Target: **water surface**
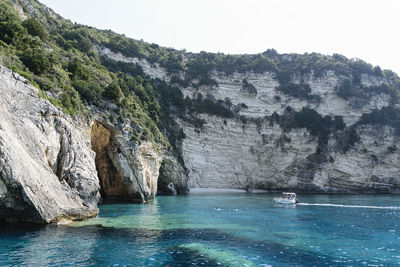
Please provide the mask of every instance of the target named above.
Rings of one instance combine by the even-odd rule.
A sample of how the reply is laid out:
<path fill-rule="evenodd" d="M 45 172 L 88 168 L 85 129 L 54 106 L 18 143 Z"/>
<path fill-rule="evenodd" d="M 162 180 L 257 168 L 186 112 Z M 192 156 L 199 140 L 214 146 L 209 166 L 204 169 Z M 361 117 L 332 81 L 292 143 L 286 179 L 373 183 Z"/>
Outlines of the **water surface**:
<path fill-rule="evenodd" d="M 100 217 L 68 226 L 27 227 L 23 226 L 1 226 L 0 235 L 0 266 L 26 265 L 39 266 L 47 265 L 60 266 L 196 266 L 400 266 L 400 197 L 388 195 L 381 196 L 371 195 L 344 196 L 330 195 L 301 195 L 297 197 L 306 204 L 300 205 L 279 205 L 272 202 L 273 195 L 263 194 L 215 193 L 203 193 L 177 197 L 169 196 L 160 196 L 148 204 L 112 204 L 100 206 Z"/>

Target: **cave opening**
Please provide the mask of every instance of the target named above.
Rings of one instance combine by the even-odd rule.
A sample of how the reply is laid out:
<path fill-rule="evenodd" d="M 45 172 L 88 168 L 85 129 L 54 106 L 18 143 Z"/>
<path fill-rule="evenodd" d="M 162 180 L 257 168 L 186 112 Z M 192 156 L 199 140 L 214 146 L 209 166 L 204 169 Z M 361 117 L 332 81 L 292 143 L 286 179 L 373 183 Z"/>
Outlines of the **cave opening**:
<path fill-rule="evenodd" d="M 122 175 L 118 171 L 112 160 L 113 154 L 113 136 L 112 132 L 103 125 L 96 120 L 93 124 L 91 131 L 91 144 L 92 150 L 96 153 L 95 162 L 99 180 L 100 186 L 100 191 L 102 200 L 112 200 L 125 199 L 129 195 L 123 183 Z"/>

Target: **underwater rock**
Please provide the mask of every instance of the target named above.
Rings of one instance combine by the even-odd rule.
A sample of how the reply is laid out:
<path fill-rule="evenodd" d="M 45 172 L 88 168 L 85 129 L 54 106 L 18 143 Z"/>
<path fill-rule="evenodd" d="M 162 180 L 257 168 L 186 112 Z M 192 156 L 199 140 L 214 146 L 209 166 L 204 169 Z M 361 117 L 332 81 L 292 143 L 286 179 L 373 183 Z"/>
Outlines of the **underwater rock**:
<path fill-rule="evenodd" d="M 185 266 L 189 263 L 193 265 L 218 266 L 246 266 L 250 267 L 254 266 L 258 266 L 249 260 L 239 256 L 235 253 L 231 251 L 216 249 L 205 245 L 200 243 L 187 243 L 189 244 L 184 244 L 173 247 L 170 253 L 173 259 L 174 266 Z"/>

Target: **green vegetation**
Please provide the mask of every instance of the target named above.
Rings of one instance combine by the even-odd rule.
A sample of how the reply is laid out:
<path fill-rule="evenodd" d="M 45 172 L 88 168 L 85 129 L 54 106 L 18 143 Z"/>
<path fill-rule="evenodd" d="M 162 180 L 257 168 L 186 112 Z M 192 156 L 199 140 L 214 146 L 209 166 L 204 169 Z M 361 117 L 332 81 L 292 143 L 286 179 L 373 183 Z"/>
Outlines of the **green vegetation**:
<path fill-rule="evenodd" d="M 214 100 L 207 98 L 203 99 L 203 95 L 199 94 L 196 100 L 191 100 L 188 98 L 185 99 L 186 105 L 191 113 L 205 113 L 211 115 L 219 116 L 225 118 L 230 118 L 234 117 L 234 113 L 231 111 L 230 107 L 232 104 L 228 101 L 222 102 L 224 101 L 220 100 L 216 102 Z"/>
<path fill-rule="evenodd" d="M 128 38 L 108 30 L 102 31 L 94 28 L 72 23 L 59 17 L 50 15 L 43 6 L 34 0 L 5 0 L 0 3 L 0 63 L 25 77 L 35 86 L 41 90 L 40 94 L 72 116 L 80 114 L 87 115 L 90 106 L 109 110 L 109 119 L 117 124 L 132 124 L 130 135 L 133 141 L 148 140 L 178 147 L 185 133 L 175 124 L 175 116 L 201 127 L 204 122 L 196 114 L 204 113 L 225 118 L 233 118 L 238 109 L 247 105 L 233 106 L 229 100 L 216 100 L 211 97 L 198 94 L 196 99 L 184 98 L 178 86 L 187 87 L 217 87 L 217 82 L 211 77 L 214 71 L 230 74 L 236 72 L 243 73 L 250 72 L 254 73 L 273 72 L 280 84 L 277 89 L 286 95 L 311 101 L 318 101 L 318 97 L 311 94 L 311 89 L 307 83 L 302 81 L 298 84 L 293 84 L 293 75 L 312 75 L 320 77 L 330 70 L 349 79 L 337 88 L 338 95 L 348 100 L 355 98 L 361 103 L 375 94 L 384 93 L 391 95 L 392 102 L 397 98 L 400 87 L 400 80 L 396 74 L 370 65 L 360 60 L 352 60 L 340 55 L 326 56 L 315 53 L 301 55 L 295 54 L 280 55 L 273 48 L 257 55 L 227 55 L 220 53 L 188 53 Z M 344 128 L 343 120 L 339 117 L 332 118 L 328 116 L 323 117 L 313 110 L 306 108 L 299 112 L 288 111 L 281 117 L 277 114 L 273 117 L 286 130 L 305 127 L 314 136 L 318 137 L 321 144 L 325 144 L 329 135 Z M 116 62 L 104 57 L 100 57 L 97 51 L 99 47 L 105 47 L 129 57 L 135 57 L 147 60 L 151 64 L 163 66 L 171 76 L 171 83 L 147 77 L 140 66 L 130 63 Z M 383 109 L 362 118 L 360 123 L 376 123 L 374 115 L 397 129 L 396 112 Z M 364 88 L 361 84 L 361 74 L 368 74 L 385 79 L 389 84 L 376 87 Z M 257 94 L 256 88 L 244 78 L 241 89 L 250 94 Z M 28 17 L 24 21 L 13 8 L 19 5 Z M 25 7 L 27 3 L 36 9 L 35 14 L 29 14 L 33 9 Z M 349 140 L 356 140 L 353 132 L 348 132 Z M 276 102 L 281 100 L 279 96 L 275 96 Z"/>
<path fill-rule="evenodd" d="M 107 47 L 114 51 L 119 52 L 129 57 L 134 57 L 143 58 L 147 60 L 151 63 L 157 63 L 161 66 L 165 68 L 171 73 L 178 71 L 183 69 L 182 61 L 183 57 L 181 52 L 171 49 L 161 47 L 156 44 L 149 44 L 142 41 L 138 41 L 133 39 L 127 38 L 123 35 L 116 34 L 110 31 L 97 32 L 93 29 L 91 37 L 101 34 L 102 38 L 96 40 L 99 44 Z"/>
<path fill-rule="evenodd" d="M 21 41 L 22 37 L 25 33 L 25 29 L 22 25 L 20 20 L 18 16 L 14 11 L 11 5 L 7 4 L 4 2 L 0 2 L 0 39 L 7 44 L 13 44 Z"/>
<path fill-rule="evenodd" d="M 318 137 L 319 143 L 326 145 L 330 134 L 340 130 L 344 130 L 345 126 L 342 116 L 336 116 L 332 119 L 329 115 L 324 117 L 314 110 L 309 108 L 305 107 L 299 112 L 294 111 L 292 108 L 288 107 L 285 111 L 285 115 L 279 118 L 279 123 L 285 131 L 289 131 L 296 128 L 305 128 L 309 131 L 312 136 Z M 276 117 L 278 114 L 275 115 L 275 120 L 277 119 Z"/>
<path fill-rule="evenodd" d="M 271 49 L 263 53 L 255 55 L 227 55 L 220 53 L 216 54 L 212 53 L 202 52 L 195 54 L 190 53 L 186 54 L 188 64 L 184 65 L 185 73 L 185 77 L 183 80 L 175 76 L 172 80 L 173 83 L 186 87 L 190 85 L 196 87 L 204 85 L 212 87 L 218 85 L 216 81 L 210 78 L 213 71 L 223 72 L 227 74 L 251 72 L 256 73 L 273 72 L 280 85 L 277 89 L 287 95 L 313 101 L 319 101 L 319 97 L 311 95 L 311 90 L 307 83 L 293 84 L 292 79 L 294 74 L 303 76 L 312 74 L 316 77 L 320 77 L 327 73 L 327 71 L 332 71 L 336 74 L 348 77 L 350 83 L 339 86 L 337 90 L 339 95 L 346 99 L 354 95 L 367 101 L 373 94 L 385 93 L 391 96 L 392 101 L 396 101 L 400 87 L 400 80 L 396 74 L 390 71 L 382 71 L 379 67 L 375 67 L 363 61 L 356 59 L 348 59 L 341 55 L 335 54 L 332 56 L 327 56 L 316 53 L 306 54 L 301 55 L 297 54 L 289 54 L 279 55 L 275 50 Z M 361 74 L 366 74 L 386 79 L 389 83 L 385 85 L 374 88 L 370 87 L 366 88 L 362 87 L 361 82 Z M 243 83 L 243 88 L 254 92 L 253 88 L 247 87 L 247 83 Z"/>
<path fill-rule="evenodd" d="M 48 39 L 49 36 L 47 32 L 38 20 L 34 18 L 28 18 L 22 22 L 22 26 L 27 29 L 27 30 L 30 35 L 39 37 L 41 40 L 45 40 Z"/>
<path fill-rule="evenodd" d="M 383 107 L 383 108 L 379 110 L 375 110 L 372 112 L 368 114 L 363 114 L 361 118 L 357 123 L 357 125 L 386 125 L 391 127 L 395 129 L 395 134 L 399 136 L 400 136 L 400 109 L 392 107 L 388 106 L 390 107 Z"/>
<path fill-rule="evenodd" d="M 245 79 L 243 79 L 242 82 L 242 89 L 246 92 L 250 94 L 257 95 L 257 91 L 256 88 Z"/>
<path fill-rule="evenodd" d="M 35 74 L 40 75 L 48 73 L 51 69 L 52 66 L 49 58 L 52 56 L 41 49 L 40 49 L 33 47 L 34 48 L 27 49 L 19 56 L 21 60 L 27 68 Z"/>
<path fill-rule="evenodd" d="M 342 140 L 338 140 L 341 141 L 342 145 L 343 152 L 347 152 L 354 144 L 360 140 L 360 138 L 357 133 L 356 127 L 352 126 L 354 127 L 351 127 L 345 131 Z"/>
<path fill-rule="evenodd" d="M 270 118 L 270 122 L 275 123 L 279 123 L 282 128 L 286 131 L 297 128 L 304 128 L 308 130 L 312 136 L 318 137 L 319 143 L 319 150 L 322 150 L 327 143 L 330 134 L 334 134 L 339 146 L 345 152 L 349 150 L 354 144 L 360 140 L 357 130 L 358 127 L 364 125 L 384 125 L 389 126 L 395 129 L 395 134 L 400 137 L 400 109 L 388 106 L 379 110 L 375 110 L 370 113 L 363 114 L 358 122 L 349 127 L 346 127 L 341 116 L 336 116 L 332 118 L 328 116 L 323 117 L 313 109 L 305 108 L 298 112 L 289 107 L 285 110 L 285 114 L 281 116 L 275 113 Z"/>
<path fill-rule="evenodd" d="M 347 80 L 344 81 L 341 85 L 336 88 L 336 91 L 339 96 L 347 100 L 356 99 L 364 105 L 373 95 L 378 94 L 386 94 L 390 96 L 391 103 L 394 103 L 398 98 L 399 89 L 398 89 L 392 84 L 387 85 L 383 84 L 379 86 L 375 86 L 365 87 L 359 83 L 357 84 L 354 80 Z"/>
<path fill-rule="evenodd" d="M 184 87 L 188 87 L 190 85 L 195 87 L 204 86 L 209 86 L 211 87 L 218 86 L 218 83 L 214 79 L 210 78 L 214 68 L 212 64 L 208 62 L 207 58 L 200 57 L 195 60 L 191 60 L 186 64 L 185 75 L 184 79 L 182 79 L 177 76 L 173 77 L 171 82 L 179 85 Z"/>
<path fill-rule="evenodd" d="M 94 28 L 76 24 L 51 16 L 34 0 L 26 0 L 36 8 L 40 15 L 22 20 L 13 8 L 13 4 L 21 5 L 23 9 L 26 2 L 18 0 L 8 0 L 0 3 L 0 57 L 1 63 L 23 76 L 44 92 L 51 91 L 50 101 L 70 114 L 87 113 L 87 104 L 105 108 L 105 101 L 115 104 L 110 117 L 114 122 L 125 123 L 130 120 L 133 128 L 131 135 L 133 140 L 152 140 L 167 144 L 159 129 L 166 133 L 172 144 L 183 137 L 183 131 L 173 123 L 172 114 L 178 114 L 184 119 L 186 114 L 206 113 L 226 117 L 233 117 L 232 111 L 224 104 L 208 99 L 185 100 L 179 89 L 168 85 L 158 80 L 148 79 L 140 66 L 99 57 L 94 46 L 104 46 L 128 56 L 143 58 L 153 64 L 159 64 L 171 73 L 183 70 L 183 53 L 178 51 L 139 41 L 133 40 L 109 31 L 101 31 Z M 216 86 L 216 82 L 210 78 L 207 70 L 196 67 L 203 63 L 190 62 L 193 66 L 186 74 L 187 83 L 198 78 L 198 85 Z M 188 120 L 200 121 L 189 116 Z"/>
<path fill-rule="evenodd" d="M 307 100 L 314 101 L 320 100 L 320 97 L 315 95 L 311 95 L 311 89 L 309 85 L 307 84 L 303 84 L 285 83 L 281 83 L 277 88 L 277 90 L 289 96 L 296 97 L 298 98 Z"/>
<path fill-rule="evenodd" d="M 0 2 L 0 62 L 14 71 L 27 78 L 30 82 L 41 90 L 41 95 L 47 98 L 46 91 L 51 91 L 52 96 L 48 98 L 53 104 L 59 106 L 66 112 L 72 115 L 80 113 L 87 114 L 87 105 L 94 105 L 100 107 L 105 107 L 105 101 L 115 104 L 115 108 L 109 111 L 116 115 L 118 123 L 131 122 L 134 130 L 131 134 L 133 140 L 151 140 L 167 145 L 166 140 L 160 132 L 158 127 L 160 112 L 158 101 L 149 79 L 145 78 L 141 69 L 121 64 L 115 64 L 108 69 L 103 65 L 97 53 L 93 48 L 93 45 L 111 40 L 106 38 L 110 34 L 50 16 L 34 1 L 28 2 L 42 12 L 36 18 L 32 17 L 22 20 L 13 8 L 13 4 L 18 4 L 24 7 L 24 1 L 10 0 Z M 120 70 L 130 74 L 120 74 Z"/>
<path fill-rule="evenodd" d="M 101 59 L 101 63 L 105 66 L 111 71 L 116 73 L 121 72 L 129 74 L 132 76 L 145 76 L 142 67 L 136 64 L 129 63 L 123 62 L 117 62 L 106 57 L 102 57 Z"/>

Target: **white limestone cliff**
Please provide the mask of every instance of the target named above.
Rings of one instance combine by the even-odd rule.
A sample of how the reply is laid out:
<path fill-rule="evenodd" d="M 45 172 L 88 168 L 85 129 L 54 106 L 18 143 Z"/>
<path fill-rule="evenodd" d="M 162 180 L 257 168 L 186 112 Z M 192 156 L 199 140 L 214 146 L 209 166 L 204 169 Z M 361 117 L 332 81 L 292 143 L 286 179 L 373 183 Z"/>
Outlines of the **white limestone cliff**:
<path fill-rule="evenodd" d="M 103 124 L 110 128 L 107 129 L 96 120 L 91 123 L 84 118 L 72 118 L 46 100 L 40 91 L 31 85 L 23 78 L 10 70 L 0 66 L 0 220 L 11 222 L 21 222 L 48 223 L 80 220 L 98 215 L 97 205 L 100 199 L 100 192 L 107 192 L 108 196 L 131 201 L 146 201 L 155 197 L 161 161 L 161 156 L 150 143 L 130 142 L 125 133 L 116 129 L 113 124 Z M 94 116 L 99 120 L 102 114 Z"/>
<path fill-rule="evenodd" d="M 389 96 L 384 94 L 372 97 L 368 104 L 361 108 L 353 108 L 346 99 L 341 98 L 336 94 L 335 89 L 345 78 L 337 75 L 332 71 L 328 71 L 321 77 L 315 77 L 311 74 L 304 77 L 296 76 L 293 77 L 293 82 L 299 84 L 301 80 L 310 86 L 311 90 L 311 95 L 315 95 L 321 97 L 321 101 L 309 101 L 289 96 L 277 90 L 279 83 L 275 78 L 275 74 L 268 72 L 262 74 L 249 72 L 245 73 L 236 73 L 229 75 L 214 72 L 212 76 L 218 83 L 218 87 L 210 87 L 193 88 L 195 87 L 181 88 L 184 95 L 192 98 L 196 97 L 196 94 L 201 93 L 205 96 L 210 94 L 218 100 L 224 100 L 227 98 L 235 105 L 245 104 L 247 108 L 241 109 L 238 115 L 244 115 L 251 118 L 260 118 L 271 115 L 275 112 L 281 115 L 287 106 L 291 106 L 294 110 L 299 111 L 304 107 L 309 107 L 315 110 L 322 115 L 342 116 L 346 124 L 350 125 L 354 123 L 360 118 L 363 113 L 368 113 L 375 109 L 379 109 L 389 105 L 390 101 Z M 381 85 L 384 81 L 371 76 L 364 75 L 362 80 L 365 85 L 372 86 Z M 257 94 L 250 94 L 243 91 L 241 83 L 244 78 L 257 89 Z"/>
<path fill-rule="evenodd" d="M 0 182 L 0 218 L 8 221 L 55 222 L 63 220 L 76 220 L 94 216 L 98 213 L 97 204 L 99 197 L 99 186 L 94 161 L 94 154 L 90 147 L 88 133 L 83 125 L 77 124 L 47 101 L 41 98 L 37 89 L 27 84 L 25 79 L 5 68 L 0 66 Z"/>
<path fill-rule="evenodd" d="M 280 189 L 289 189 L 316 192 L 399 192 L 400 170 L 397 163 L 399 152 L 395 148 L 398 141 L 391 128 L 387 127 L 385 134 L 378 134 L 379 127 L 370 126 L 368 132 L 364 129 L 356 129 L 361 139 L 348 152 L 338 150 L 334 136 L 329 136 L 329 144 L 326 150 L 328 159 L 318 160 L 318 140 L 305 129 L 299 129 L 286 132 L 277 124 L 266 122 L 264 118 L 275 113 L 283 115 L 287 106 L 298 112 L 305 107 L 313 109 L 323 116 L 341 116 L 347 126 L 355 125 L 362 115 L 393 104 L 390 96 L 384 93 L 374 93 L 360 105 L 355 105 L 352 98 L 347 100 L 339 96 L 336 88 L 351 76 L 338 75 L 333 71 L 326 71 L 320 76 L 314 75 L 313 71 L 307 74 L 292 73 L 292 83 L 310 85 L 311 95 L 316 96 L 318 100 L 307 100 L 286 95 L 277 89 L 279 85 L 276 74 L 271 72 L 259 73 L 252 72 L 227 74 L 214 71 L 210 77 L 216 81 L 218 86 L 199 86 L 179 87 L 186 98 L 196 99 L 199 94 L 216 101 L 228 101 L 239 108 L 234 119 L 224 119 L 220 117 L 201 114 L 196 115 L 205 122 L 201 128 L 179 118 L 178 123 L 182 127 L 186 137 L 182 141 L 182 159 L 188 175 L 188 183 L 190 187 L 205 188 L 265 189 L 269 190 Z M 147 62 L 102 49 L 101 54 L 117 61 L 129 62 L 142 66 L 146 74 L 153 78 L 159 78 L 169 82 L 171 76 L 162 68 L 156 66 L 149 69 Z M 366 88 L 389 83 L 384 79 L 377 76 L 362 74 L 360 84 Z M 365 142 L 382 150 L 379 155 L 371 156 Z M 244 79 L 256 89 L 257 93 L 250 93 L 243 89 L 242 83 Z M 248 121 L 244 124 L 239 116 L 245 116 Z M 371 157 L 381 159 L 378 163 L 371 161 Z M 382 151 L 392 151 L 386 154 Z M 182 77 L 182 73 L 177 74 Z"/>
<path fill-rule="evenodd" d="M 247 124 L 231 119 L 223 119 L 213 116 L 205 115 L 201 117 L 207 122 L 200 131 L 189 124 L 182 123 L 186 136 L 182 148 L 185 165 L 189 170 L 189 187 L 233 188 L 238 189 L 245 189 L 260 188 L 260 184 L 264 188 L 280 188 L 282 183 L 289 187 L 298 185 L 295 175 L 289 175 L 285 172 L 290 169 L 295 162 L 300 162 L 315 151 L 317 143 L 305 129 L 283 133 L 278 125 L 264 125 L 258 126 L 252 123 Z M 282 141 L 291 139 L 290 144 Z"/>
<path fill-rule="evenodd" d="M 137 64 L 141 66 L 145 74 L 151 77 L 152 78 L 157 78 L 163 80 L 169 81 L 170 78 L 167 74 L 166 70 L 164 68 L 160 67 L 158 63 L 153 64 L 149 63 L 146 59 L 142 59 L 130 57 L 127 57 L 119 53 L 113 51 L 108 48 L 104 47 L 98 47 L 100 46 L 94 48 L 98 51 L 98 52 L 100 56 L 105 56 L 115 61 L 123 62 L 128 63 Z"/>
<path fill-rule="evenodd" d="M 92 125 L 91 136 L 92 149 L 96 152 L 96 163 L 101 187 L 104 198 L 112 199 L 144 202 L 155 197 L 157 190 L 157 184 L 161 162 L 161 155 L 155 151 L 152 144 L 147 142 L 139 143 L 130 141 L 125 131 L 118 130 L 104 118 L 99 117 Z"/>
<path fill-rule="evenodd" d="M 377 134 L 379 130 L 371 126 L 369 132 L 359 131 L 361 141 L 347 153 L 340 152 L 330 153 L 330 162 L 322 163 L 318 168 L 316 174 L 310 174 L 308 178 L 302 178 L 298 169 L 306 169 L 307 158 L 316 152 L 318 142 L 304 129 L 285 132 L 277 124 L 273 125 L 266 123 L 259 124 L 249 121 L 245 123 L 237 119 L 224 119 L 214 116 L 202 115 L 199 117 L 205 121 L 203 128 L 194 128 L 191 124 L 181 121 L 186 137 L 183 141 L 183 159 L 189 171 L 189 187 L 206 187 L 247 189 L 258 188 L 271 190 L 278 189 L 330 192 L 397 191 L 400 180 L 400 168 L 397 160 L 400 155 L 398 151 L 383 153 L 399 142 L 390 127 L 383 133 Z M 336 94 L 335 88 L 343 78 L 328 71 L 324 76 L 316 78 L 312 75 L 302 78 L 311 88 L 311 94 L 319 96 L 321 101 L 311 102 L 288 96 L 275 89 L 279 84 L 271 73 L 257 74 L 251 73 L 227 75 L 214 73 L 213 77 L 220 86 L 212 88 L 183 88 L 184 95 L 195 97 L 198 92 L 221 101 L 227 98 L 235 105 L 246 104 L 247 108 L 240 110 L 239 115 L 244 115 L 248 118 L 262 118 L 275 112 L 281 115 L 288 106 L 299 112 L 304 107 L 315 109 L 320 115 L 342 116 L 348 127 L 358 121 L 363 114 L 389 105 L 390 97 L 385 94 L 374 95 L 366 105 L 359 109 L 353 108 L 347 101 Z M 258 95 L 251 95 L 243 92 L 241 82 L 244 78 L 255 87 Z M 363 83 L 368 86 L 376 86 L 386 82 L 380 79 L 363 75 Z M 376 164 L 371 158 L 371 147 L 376 147 L 381 160 Z M 294 82 L 300 83 L 294 77 Z M 284 138 L 288 142 L 281 142 Z M 278 95 L 280 100 L 275 100 Z M 370 147 L 366 146 L 366 141 Z"/>

